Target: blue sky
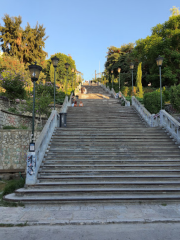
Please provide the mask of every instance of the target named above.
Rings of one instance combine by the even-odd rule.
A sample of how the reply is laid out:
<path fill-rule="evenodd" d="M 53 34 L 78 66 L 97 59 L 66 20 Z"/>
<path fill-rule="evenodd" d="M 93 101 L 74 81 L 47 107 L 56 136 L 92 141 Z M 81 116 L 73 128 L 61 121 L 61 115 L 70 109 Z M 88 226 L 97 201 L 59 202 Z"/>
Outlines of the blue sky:
<path fill-rule="evenodd" d="M 3 25 L 2 18 L 7 12 L 11 17 L 21 15 L 22 17 L 22 27 L 26 27 L 27 21 L 33 28 L 37 23 L 43 24 L 46 29 L 46 33 L 49 37 L 45 43 L 45 51 L 48 52 L 48 58 L 50 58 L 52 54 L 59 52 L 66 54 L 70 54 L 76 63 L 77 70 L 81 71 L 84 75 L 84 79 L 86 80 L 93 79 L 95 70 L 99 73 L 99 61 L 100 63 L 100 71 L 104 71 L 104 65 L 106 58 L 107 47 L 114 46 L 119 47 L 123 44 L 134 42 L 139 39 L 151 34 L 151 28 L 157 24 L 167 21 L 170 15 L 170 9 L 173 6 L 180 7 L 180 0 L 153 0 L 149 1 L 139 0 L 134 1 L 134 0 L 125 1 L 119 0 L 93 0 L 89 1 L 83 0 L 33 0 L 29 1 L 21 0 L 10 0 L 8 1 L 1 1 L 0 12 L 1 19 L 0 20 L 1 25 Z"/>

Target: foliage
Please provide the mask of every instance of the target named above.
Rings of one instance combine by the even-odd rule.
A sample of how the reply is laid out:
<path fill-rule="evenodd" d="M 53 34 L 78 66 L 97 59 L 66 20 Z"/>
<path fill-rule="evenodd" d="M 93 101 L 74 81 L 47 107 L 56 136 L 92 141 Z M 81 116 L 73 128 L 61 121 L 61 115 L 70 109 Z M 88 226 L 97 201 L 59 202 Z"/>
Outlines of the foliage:
<path fill-rule="evenodd" d="M 136 79 L 137 91 L 137 95 L 139 98 L 143 98 L 143 94 L 142 81 L 142 68 L 141 70 L 142 66 L 142 61 L 140 64 L 139 62 L 137 73 Z"/>
<path fill-rule="evenodd" d="M 127 86 L 131 86 L 131 72 L 129 66 L 131 61 L 135 63 L 134 71 L 136 76 L 136 70 L 138 63 L 142 63 L 142 86 L 146 87 L 148 83 L 151 83 L 152 87 L 159 88 L 159 70 L 156 63 L 156 59 L 160 54 L 164 59 L 162 69 L 162 85 L 167 86 L 176 85 L 180 83 L 180 18 L 180 12 L 178 8 L 174 7 L 170 10 L 172 14 L 167 21 L 162 24 L 158 24 L 152 28 L 152 34 L 144 39 L 140 39 L 136 41 L 135 46 L 131 43 L 123 45 L 119 48 L 113 46 L 108 49 L 107 56 L 107 60 L 105 66 L 106 78 L 109 79 L 109 83 L 111 82 L 110 77 L 110 72 L 113 68 L 115 79 L 117 76 L 117 68 L 120 67 L 121 69 L 121 84 L 122 86 L 126 83 Z"/>
<path fill-rule="evenodd" d="M 12 74 L 7 71 L 3 71 L 1 74 L 0 83 L 1 87 L 5 89 L 6 90 L 5 94 L 9 99 L 13 99 L 13 100 L 17 98 L 22 99 L 24 99 L 26 96 L 25 86 L 25 82 L 24 77 L 23 77 L 19 74 L 12 75 L 14 74 Z"/>
<path fill-rule="evenodd" d="M 107 57 L 106 55 L 107 60 L 105 64 L 105 69 L 106 67 L 105 73 L 106 71 L 106 77 L 109 81 L 110 84 L 111 82 L 111 71 L 113 68 L 114 72 L 114 77 L 117 78 L 119 77 L 119 72 L 118 74 L 117 70 L 119 66 L 121 69 L 120 77 L 121 79 L 121 85 L 123 85 L 125 81 L 126 83 L 127 81 L 130 86 L 131 80 L 131 72 L 129 71 L 129 67 L 130 63 L 132 60 L 131 53 L 134 47 L 134 44 L 132 43 L 128 43 L 130 44 L 125 44 L 123 45 L 119 48 L 112 46 L 109 48 L 108 47 Z M 136 69 L 136 65 L 138 64 L 135 64 L 135 71 Z"/>
<path fill-rule="evenodd" d="M 5 187 L 3 191 L 3 196 L 8 194 L 12 193 L 17 189 L 24 187 L 25 181 L 25 179 L 20 179 L 18 180 L 11 180 Z"/>
<path fill-rule="evenodd" d="M 8 109 L 8 111 L 13 113 L 18 114 L 19 113 L 16 108 L 12 107 Z"/>
<path fill-rule="evenodd" d="M 48 37 L 45 37 L 45 28 L 41 25 L 35 24 L 37 25 L 33 28 L 30 27 L 29 23 L 27 23 L 27 25 L 24 30 L 21 26 L 22 22 L 22 20 L 21 16 L 15 17 L 11 17 L 7 14 L 2 18 L 5 26 L 0 26 L 0 41 L 2 42 L 1 46 L 3 51 L 6 55 L 13 56 L 17 57 L 20 61 L 26 64 L 29 62 L 33 62 L 39 59 L 43 61 L 47 55 L 47 54 L 43 49 L 45 46 L 45 41 Z"/>
<path fill-rule="evenodd" d="M 169 98 L 170 96 L 170 101 L 174 109 L 178 111 L 179 113 L 180 111 L 180 84 L 176 86 L 172 86 L 170 89 Z"/>
<path fill-rule="evenodd" d="M 18 129 L 16 127 L 12 126 L 3 126 L 3 129 Z"/>
<path fill-rule="evenodd" d="M 56 84 L 60 86 L 60 90 L 65 92 L 65 89 L 67 85 L 67 91 L 70 87 L 71 89 L 74 82 L 74 87 L 78 86 L 77 85 L 77 83 L 81 77 L 82 76 L 78 76 L 78 78 L 75 77 L 75 73 L 72 73 L 71 69 L 73 68 L 76 69 L 75 62 L 72 58 L 71 56 L 68 56 L 62 53 L 57 53 L 53 55 L 52 55 L 50 59 L 48 60 L 47 61 L 46 73 L 47 77 L 46 81 L 51 82 L 51 81 L 54 82 L 54 72 L 52 72 L 52 63 L 51 58 L 55 56 L 59 58 L 59 61 L 56 70 Z M 66 70 L 65 65 L 65 63 L 69 63 L 70 65 L 68 69 L 69 70 Z"/>
<path fill-rule="evenodd" d="M 159 112 L 161 108 L 161 103 L 160 92 L 156 91 L 149 93 L 145 93 L 144 96 L 143 100 L 145 108 L 150 112 L 150 113 L 155 114 Z M 164 98 L 165 100 L 163 93 L 162 95 L 162 106 L 164 109 Z"/>
<path fill-rule="evenodd" d="M 50 72 L 49 72 L 51 84 L 52 83 L 54 82 L 54 67 L 52 63 L 51 62 L 50 68 Z"/>

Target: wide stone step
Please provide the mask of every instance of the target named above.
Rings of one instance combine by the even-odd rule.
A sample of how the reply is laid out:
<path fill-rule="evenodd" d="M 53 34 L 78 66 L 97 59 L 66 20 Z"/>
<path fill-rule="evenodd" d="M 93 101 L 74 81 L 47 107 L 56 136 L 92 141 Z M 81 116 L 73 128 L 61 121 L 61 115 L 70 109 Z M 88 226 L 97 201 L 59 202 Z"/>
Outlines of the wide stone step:
<path fill-rule="evenodd" d="M 180 194 L 179 192 L 177 193 L 171 193 L 173 194 L 165 193 L 141 193 L 143 194 L 137 193 L 131 193 L 127 194 L 117 193 L 108 193 L 103 194 L 105 193 L 100 194 L 100 193 L 93 195 L 93 196 L 88 193 L 86 193 L 82 194 L 82 193 L 74 195 L 74 196 L 66 194 L 66 195 L 62 194 L 61 196 L 53 196 L 50 194 L 46 196 L 24 196 L 20 197 L 13 194 L 8 195 L 8 199 L 4 198 L 8 201 L 19 201 L 29 203 L 36 202 L 53 203 L 51 202 L 58 203 L 62 202 L 60 203 L 76 202 L 83 201 L 87 203 L 90 202 L 99 202 L 108 201 L 112 202 L 123 201 L 131 201 L 129 200 L 136 201 L 144 201 L 142 200 L 149 201 L 162 201 L 167 200 L 165 201 L 172 200 L 180 201 Z"/>
<path fill-rule="evenodd" d="M 172 157 L 172 154 L 168 156 L 165 154 L 158 155 L 154 156 L 147 154 L 149 155 L 144 154 L 136 156 L 131 155 L 127 155 L 119 156 L 119 154 L 115 155 L 117 156 L 107 155 L 83 155 L 85 154 L 79 155 L 75 154 L 77 155 L 58 154 L 60 155 L 54 154 L 47 154 L 49 155 L 45 155 L 45 159 L 48 160 L 67 160 L 65 161 L 71 160 L 69 161 L 76 160 L 88 160 L 93 161 L 91 160 L 97 161 L 98 159 L 98 161 L 102 160 L 102 161 L 106 160 L 110 161 L 114 160 L 123 161 L 146 161 L 153 161 L 153 162 L 158 160 L 169 161 L 179 161 L 179 154 L 174 154 Z"/>
<path fill-rule="evenodd" d="M 91 166 L 100 167 L 107 167 L 111 166 L 118 167 L 125 167 L 129 168 L 134 167 L 158 167 L 162 169 L 165 167 L 176 167 L 180 168 L 180 164 L 178 161 L 174 161 L 170 162 L 170 161 L 164 163 L 160 161 L 142 161 L 144 162 L 136 161 L 130 161 L 126 162 L 122 161 L 110 161 L 109 163 L 109 160 L 95 161 L 94 160 L 90 161 L 86 160 L 88 161 L 81 160 L 83 161 L 70 160 L 66 161 L 59 160 L 50 160 L 52 161 L 45 160 L 42 162 L 42 166 L 45 167 L 53 168 L 60 167 L 74 167 L 72 166 L 79 167 L 87 167 L 93 165 Z"/>
<path fill-rule="evenodd" d="M 46 164 L 42 166 L 41 167 L 39 172 L 56 172 L 69 171 L 67 170 L 74 171 L 92 171 L 108 171 L 109 169 L 109 172 L 114 171 L 123 172 L 127 172 L 125 171 L 131 172 L 135 171 L 136 172 L 138 171 L 143 172 L 141 171 L 149 172 L 153 172 L 151 171 L 158 172 L 156 171 L 163 172 L 179 172 L 180 170 L 180 165 L 175 167 L 175 166 L 132 166 L 127 166 L 107 164 L 108 165 L 91 165 L 93 164 L 86 165 L 88 164 L 80 165 L 48 165 Z"/>
<path fill-rule="evenodd" d="M 51 188 L 26 188 L 28 189 L 22 188 L 15 191 L 16 195 L 22 195 L 22 194 L 26 195 L 39 194 L 37 195 L 50 194 L 57 195 L 62 193 L 67 194 L 86 193 L 90 192 L 92 194 L 97 192 L 100 193 L 123 193 L 135 193 L 133 192 L 140 193 L 151 193 L 149 192 L 157 193 L 171 193 L 175 192 L 176 193 L 180 193 L 180 186 L 167 187 L 163 186 L 153 186 L 144 187 L 140 186 L 132 187 L 118 187 L 113 185 L 111 186 L 96 186 L 92 187 L 88 186 L 88 188 L 81 185 L 79 187 L 75 186 L 70 187 L 70 185 L 67 189 L 65 188 L 60 188 L 54 187 L 53 189 Z"/>
<path fill-rule="evenodd" d="M 88 188 L 96 188 L 101 187 L 99 188 L 108 187 L 116 187 L 127 188 L 125 187 L 134 188 L 138 187 L 147 188 L 145 187 L 150 188 L 148 187 L 155 188 L 179 188 L 180 186 L 180 180 L 174 180 L 176 181 L 170 180 L 172 181 L 166 180 L 166 179 L 162 181 L 158 179 L 157 180 L 153 180 L 155 179 L 149 181 L 140 179 L 138 182 L 138 180 L 134 181 L 133 179 L 131 180 L 125 181 L 121 181 L 121 179 L 118 181 L 106 181 L 102 182 L 96 181 L 89 182 L 83 181 L 78 181 L 74 180 L 74 182 L 44 182 L 46 181 L 34 184 L 36 185 L 33 185 L 33 188 L 40 188 L 38 189 L 47 188 L 49 189 L 54 188 L 79 188 L 83 187 Z"/>

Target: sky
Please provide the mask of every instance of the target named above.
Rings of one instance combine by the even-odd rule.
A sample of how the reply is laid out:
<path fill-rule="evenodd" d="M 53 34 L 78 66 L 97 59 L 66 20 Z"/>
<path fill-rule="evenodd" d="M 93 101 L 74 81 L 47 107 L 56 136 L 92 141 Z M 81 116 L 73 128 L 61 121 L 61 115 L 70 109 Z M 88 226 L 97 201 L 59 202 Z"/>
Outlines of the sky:
<path fill-rule="evenodd" d="M 11 17 L 20 15 L 22 18 L 22 26 L 23 28 L 29 23 L 31 27 L 35 27 L 36 23 L 42 24 L 46 29 L 46 36 L 49 36 L 45 43 L 45 50 L 48 54 L 48 59 L 54 54 L 60 52 L 67 55 L 70 54 L 75 61 L 77 70 L 83 73 L 84 80 L 89 80 L 93 78 L 96 70 L 97 73 L 104 71 L 104 66 L 106 59 L 107 47 L 113 46 L 118 47 L 131 42 L 135 43 L 136 40 L 146 37 L 151 34 L 151 28 L 159 23 L 163 23 L 168 20 L 170 15 L 171 15 L 170 10 L 173 6 L 180 7 L 180 0 L 153 0 L 149 1 L 141 0 L 111 0 L 92 0 L 88 1 L 84 0 L 33 0 L 29 1 L 21 0 L 9 0 L 7 1 L 1 1 L 0 8 L 0 24 L 3 25 L 2 17 L 7 14 Z"/>

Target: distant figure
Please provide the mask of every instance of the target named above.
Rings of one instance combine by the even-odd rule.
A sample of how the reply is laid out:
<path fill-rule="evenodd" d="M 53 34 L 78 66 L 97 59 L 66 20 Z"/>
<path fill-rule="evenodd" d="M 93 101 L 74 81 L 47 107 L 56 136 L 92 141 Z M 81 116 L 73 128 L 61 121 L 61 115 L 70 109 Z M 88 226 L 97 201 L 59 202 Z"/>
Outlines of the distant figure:
<path fill-rule="evenodd" d="M 82 101 L 80 101 L 79 106 L 79 107 L 83 107 L 83 105 Z"/>
<path fill-rule="evenodd" d="M 75 107 L 77 107 L 77 101 L 75 101 L 74 106 Z"/>
<path fill-rule="evenodd" d="M 85 87 L 83 93 L 86 94 L 87 94 L 87 89 Z"/>

